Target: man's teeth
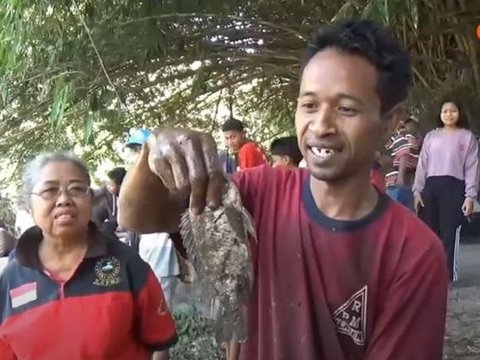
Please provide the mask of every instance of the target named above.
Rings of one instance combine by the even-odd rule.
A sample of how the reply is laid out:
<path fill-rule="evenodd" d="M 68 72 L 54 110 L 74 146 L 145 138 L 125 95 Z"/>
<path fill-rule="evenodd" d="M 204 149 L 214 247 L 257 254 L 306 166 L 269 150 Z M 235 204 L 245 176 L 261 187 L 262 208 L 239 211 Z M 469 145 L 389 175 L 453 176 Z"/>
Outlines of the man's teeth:
<path fill-rule="evenodd" d="M 311 148 L 311 149 L 315 156 L 321 157 L 324 158 L 332 155 L 336 152 L 334 150 L 326 148 L 312 147 Z"/>

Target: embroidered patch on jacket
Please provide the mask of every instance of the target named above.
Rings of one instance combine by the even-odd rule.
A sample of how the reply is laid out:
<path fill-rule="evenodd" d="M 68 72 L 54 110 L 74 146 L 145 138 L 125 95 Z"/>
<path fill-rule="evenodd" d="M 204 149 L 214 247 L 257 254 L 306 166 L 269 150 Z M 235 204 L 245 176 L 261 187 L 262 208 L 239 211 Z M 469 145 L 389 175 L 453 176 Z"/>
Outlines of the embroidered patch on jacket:
<path fill-rule="evenodd" d="M 350 336 L 354 343 L 361 346 L 365 345 L 366 327 L 367 303 L 368 287 L 365 286 L 353 295 L 342 305 L 334 312 L 333 317 L 337 327 L 338 332 L 345 335 Z"/>
<path fill-rule="evenodd" d="M 101 259 L 97 262 L 95 266 L 95 270 L 96 278 L 93 283 L 94 285 L 107 287 L 119 284 L 121 282 L 120 275 L 120 263 L 118 259 L 112 256 L 108 256 Z"/>

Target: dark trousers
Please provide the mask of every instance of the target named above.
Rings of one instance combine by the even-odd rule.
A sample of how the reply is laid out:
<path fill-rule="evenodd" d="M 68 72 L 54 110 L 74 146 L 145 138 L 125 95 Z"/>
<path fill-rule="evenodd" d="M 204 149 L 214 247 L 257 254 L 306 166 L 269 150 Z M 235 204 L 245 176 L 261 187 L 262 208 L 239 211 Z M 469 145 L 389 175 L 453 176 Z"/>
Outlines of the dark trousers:
<path fill-rule="evenodd" d="M 465 199 L 465 186 L 464 182 L 453 177 L 447 176 L 437 176 L 427 178 L 422 198 L 425 206 L 419 213 L 420 218 L 439 236 L 443 243 L 446 251 L 451 280 L 457 280 L 456 252 L 459 246 L 460 226 L 464 223 L 465 219 L 462 210 L 462 206 Z"/>

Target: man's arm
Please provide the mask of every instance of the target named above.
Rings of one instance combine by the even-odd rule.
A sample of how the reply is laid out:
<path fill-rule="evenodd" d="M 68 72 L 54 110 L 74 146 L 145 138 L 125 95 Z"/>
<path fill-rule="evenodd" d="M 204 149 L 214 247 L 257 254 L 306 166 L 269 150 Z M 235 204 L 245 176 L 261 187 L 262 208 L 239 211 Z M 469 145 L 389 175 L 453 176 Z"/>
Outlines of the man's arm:
<path fill-rule="evenodd" d="M 472 133 L 470 142 L 467 151 L 464 169 L 465 167 L 465 196 L 474 200 L 476 199 L 478 194 L 479 180 L 479 162 L 478 141 Z"/>
<path fill-rule="evenodd" d="M 186 208 L 185 204 L 181 204 L 180 196 L 174 196 L 165 186 L 158 176 L 150 170 L 148 162 L 149 150 L 147 146 L 143 146 L 140 155 L 135 164 L 129 169 L 121 186 L 118 203 L 119 208 L 118 215 L 118 219 L 119 225 L 123 228 L 140 233 L 167 232 L 174 232 L 178 230 L 181 214 Z"/>
<path fill-rule="evenodd" d="M 449 282 L 444 250 L 439 239 L 436 239 L 431 233 L 432 244 L 419 255 L 403 256 L 396 278 L 381 305 L 378 316 L 373 325 L 374 329 L 365 356 L 365 360 L 391 359 L 427 360 L 442 360 L 447 303 L 448 286 Z M 428 236 L 425 231 L 421 231 L 422 235 Z"/>
<path fill-rule="evenodd" d="M 403 186 L 406 182 L 406 174 L 408 167 L 408 161 L 410 156 L 409 154 L 405 154 L 400 157 L 399 162 L 399 169 L 397 179 L 397 185 Z"/>
<path fill-rule="evenodd" d="M 415 195 L 419 195 L 423 192 L 426 180 L 428 168 L 428 150 L 431 132 L 426 135 L 426 136 L 423 142 L 422 148 L 421 148 L 418 162 L 415 175 L 414 182 L 412 189 Z"/>
<path fill-rule="evenodd" d="M 160 129 L 155 131 L 148 143 L 144 145 L 136 162 L 128 172 L 122 184 L 119 196 L 119 224 L 124 228 L 140 233 L 167 232 L 172 233 L 178 231 L 181 215 L 188 206 L 193 213 L 198 214 L 202 212 L 206 206 L 215 210 L 221 205 L 226 178 L 221 168 L 215 142 L 211 135 L 194 131 L 179 129 Z"/>

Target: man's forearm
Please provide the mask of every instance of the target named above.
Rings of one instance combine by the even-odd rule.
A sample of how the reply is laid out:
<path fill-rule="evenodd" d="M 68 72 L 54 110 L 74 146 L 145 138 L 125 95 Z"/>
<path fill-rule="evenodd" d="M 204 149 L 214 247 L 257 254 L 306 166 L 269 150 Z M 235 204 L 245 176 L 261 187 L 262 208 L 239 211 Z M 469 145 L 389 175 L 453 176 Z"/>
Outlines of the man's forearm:
<path fill-rule="evenodd" d="M 397 179 L 397 185 L 399 185 L 401 186 L 406 184 L 406 174 L 408 167 L 407 168 L 408 158 L 405 156 L 403 156 L 400 160 L 399 169 Z"/>
<path fill-rule="evenodd" d="M 144 147 L 136 163 L 129 169 L 121 186 L 118 202 L 119 211 L 118 214 L 118 221 L 120 226 L 131 231 L 142 233 L 165 232 L 174 232 L 178 230 L 181 214 L 185 208 L 185 197 L 175 194 L 170 193 L 159 178 L 149 169 L 148 162 L 148 149 Z"/>

